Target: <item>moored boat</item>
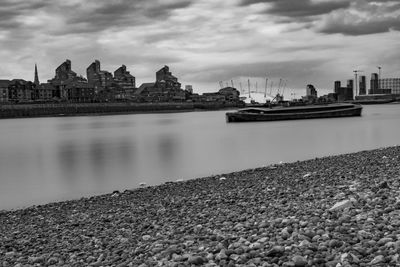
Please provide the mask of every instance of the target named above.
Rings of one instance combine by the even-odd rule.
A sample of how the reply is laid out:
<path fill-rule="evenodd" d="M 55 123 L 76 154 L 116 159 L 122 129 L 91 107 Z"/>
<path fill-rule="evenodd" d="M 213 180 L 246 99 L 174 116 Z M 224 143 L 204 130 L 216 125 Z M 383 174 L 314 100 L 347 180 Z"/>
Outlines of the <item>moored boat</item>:
<path fill-rule="evenodd" d="M 322 118 L 344 117 L 355 116 L 361 116 L 362 106 L 355 104 L 328 104 L 326 105 L 315 105 L 295 107 L 285 107 L 263 108 L 247 108 L 241 109 L 235 112 L 230 112 L 226 113 L 226 118 L 227 122 L 239 122 L 262 121 L 288 120 Z"/>

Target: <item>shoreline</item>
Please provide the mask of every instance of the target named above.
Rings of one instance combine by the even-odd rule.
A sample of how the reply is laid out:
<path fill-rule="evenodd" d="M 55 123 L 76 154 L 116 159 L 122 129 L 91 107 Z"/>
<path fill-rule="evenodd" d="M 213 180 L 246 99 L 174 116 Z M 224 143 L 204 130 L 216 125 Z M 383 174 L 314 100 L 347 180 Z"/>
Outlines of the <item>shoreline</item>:
<path fill-rule="evenodd" d="M 400 198 L 400 146 L 385 148 L 282 164 L 178 182 L 169 182 L 161 185 L 130 190 L 74 200 L 29 207 L 24 209 L 0 212 L 0 258 L 4 266 L 19 264 L 115 266 L 191 266 L 307 266 L 335 266 L 339 263 L 361 266 L 379 264 L 392 267 L 399 263 L 400 241 Z"/>
<path fill-rule="evenodd" d="M 238 108 L 242 107 L 238 104 L 232 103 L 219 103 L 215 102 L 205 103 L 168 102 L 160 103 L 116 103 L 74 103 L 52 104 L 29 104 L 7 105 L 0 105 L 0 119 L 21 118 L 54 117 L 92 116 L 105 115 L 145 114 L 166 113 L 194 112 L 197 111 L 206 111 L 225 110 Z"/>

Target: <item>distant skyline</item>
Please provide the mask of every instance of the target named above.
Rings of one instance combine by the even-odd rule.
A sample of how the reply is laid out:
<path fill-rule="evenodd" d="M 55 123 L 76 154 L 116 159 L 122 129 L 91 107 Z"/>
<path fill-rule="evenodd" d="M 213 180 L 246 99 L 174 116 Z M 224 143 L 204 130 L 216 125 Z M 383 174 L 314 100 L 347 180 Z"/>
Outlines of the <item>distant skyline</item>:
<path fill-rule="evenodd" d="M 400 2 L 387 0 L 235 0 L 214 1 L 210 0 L 59 0 L 2 0 L 0 8 L 0 79 L 20 78 L 33 81 L 35 63 L 37 63 L 40 81 L 44 82 L 54 77 L 54 69 L 67 59 L 72 60 L 72 70 L 86 77 L 86 68 L 96 59 L 100 60 L 102 70 L 113 72 L 124 63 L 137 80 L 137 84 L 155 81 L 155 72 L 166 64 L 183 85 L 192 84 L 195 92 L 203 93 L 219 89 L 219 81 L 229 82 L 234 80 L 236 88 L 240 79 L 244 87 L 248 78 L 257 83 L 260 90 L 264 88 L 266 77 L 278 84 L 280 78 L 287 79 L 287 88 L 305 89 L 309 82 L 318 89 L 333 89 L 333 81 L 354 78 L 353 70 L 363 70 L 368 80 L 371 72 L 378 72 L 377 66 L 382 66 L 382 77 L 400 77 Z"/>

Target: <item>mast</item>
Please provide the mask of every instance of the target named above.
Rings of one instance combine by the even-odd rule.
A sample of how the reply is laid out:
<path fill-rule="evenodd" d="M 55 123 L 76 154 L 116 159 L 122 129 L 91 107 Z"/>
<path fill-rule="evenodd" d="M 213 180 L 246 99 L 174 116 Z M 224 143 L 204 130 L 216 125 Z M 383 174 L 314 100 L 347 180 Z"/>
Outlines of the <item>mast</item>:
<path fill-rule="evenodd" d="M 265 97 L 266 99 L 267 89 L 268 78 L 266 78 L 265 86 L 264 97 L 264 99 Z"/>
<path fill-rule="evenodd" d="M 250 79 L 248 79 L 248 88 L 249 98 L 251 98 L 250 89 Z"/>
<path fill-rule="evenodd" d="M 278 92 L 277 93 L 279 94 L 282 81 L 282 80 L 280 77 L 278 88 Z"/>
<path fill-rule="evenodd" d="M 273 81 L 271 81 L 270 88 L 270 95 L 272 95 Z"/>
<path fill-rule="evenodd" d="M 284 93 L 286 85 L 286 79 L 284 82 L 282 95 L 283 97 Z"/>

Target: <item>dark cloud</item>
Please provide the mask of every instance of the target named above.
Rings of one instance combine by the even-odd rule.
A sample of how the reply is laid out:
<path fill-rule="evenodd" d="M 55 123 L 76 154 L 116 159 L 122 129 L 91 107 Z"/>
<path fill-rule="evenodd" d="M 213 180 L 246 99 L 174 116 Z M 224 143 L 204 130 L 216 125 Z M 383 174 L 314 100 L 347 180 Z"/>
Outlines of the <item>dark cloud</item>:
<path fill-rule="evenodd" d="M 297 1 L 289 0 L 242 0 L 241 3 L 242 6 L 254 4 L 259 3 L 264 3 L 272 5 L 263 11 L 266 13 L 280 16 L 291 17 L 305 17 L 326 14 L 338 9 L 347 8 L 350 6 L 350 1 L 341 1 L 319 2 L 314 2 L 310 0 L 295 0 Z"/>
<path fill-rule="evenodd" d="M 172 11 L 186 7 L 191 4 L 191 0 L 176 0 L 175 2 L 163 3 L 163 1 L 155 1 L 137 0 L 133 1 L 129 0 L 109 1 L 98 1 L 92 1 L 97 5 L 93 8 L 87 8 L 86 6 L 82 6 L 80 10 L 77 10 L 66 18 L 67 22 L 71 27 L 64 31 L 73 33 L 78 32 L 95 32 L 110 28 L 115 28 L 131 26 L 137 26 L 154 22 L 154 20 L 161 20 L 166 19 L 170 16 Z"/>
<path fill-rule="evenodd" d="M 319 30 L 320 32 L 328 34 L 340 33 L 346 35 L 352 35 L 354 36 L 359 35 L 363 35 L 380 33 L 387 32 L 391 30 L 400 31 L 400 17 L 398 18 L 390 18 L 383 20 L 357 21 L 346 22 L 338 20 L 339 21 L 331 21 L 327 23 L 321 28 Z"/>
<path fill-rule="evenodd" d="M 400 9 L 400 3 L 392 1 L 379 0 L 381 1 L 357 1 L 352 7 L 352 9 L 358 12 L 350 12 L 350 10 L 341 10 L 329 15 L 325 17 L 322 24 L 317 28 L 319 32 L 330 34 L 339 33 L 346 35 L 354 35 L 352 36 L 382 33 L 392 31 L 400 31 L 400 17 L 399 13 Z M 380 2 L 380 4 L 376 3 Z"/>
<path fill-rule="evenodd" d="M 275 21 L 277 23 L 286 24 L 295 22 L 299 24 L 301 28 L 315 29 L 318 32 L 329 34 L 340 33 L 346 35 L 363 35 L 387 32 L 392 30 L 396 31 L 400 30 L 400 15 L 393 13 L 400 10 L 400 2 L 391 0 L 365 0 L 347 1 L 349 0 L 335 1 L 318 2 L 311 0 L 240 0 L 242 6 L 260 3 L 268 4 L 266 8 L 263 12 L 279 16 Z"/>
<path fill-rule="evenodd" d="M 199 81 L 204 81 L 204 80 L 217 82 L 223 80 L 229 80 L 235 77 L 247 77 L 245 76 L 253 77 L 286 78 L 291 80 L 291 83 L 302 83 L 306 77 L 310 77 L 316 72 L 322 72 L 320 67 L 324 64 L 324 60 L 296 60 L 277 62 L 264 62 L 244 64 L 236 64 L 218 66 L 201 70 L 197 70 L 193 69 L 185 78 L 186 80 Z"/>
<path fill-rule="evenodd" d="M 10 0 L 2 0 L 0 6 L 0 30 L 11 30 L 9 29 L 15 30 L 19 28 L 23 25 L 21 18 L 26 14 L 35 10 L 41 9 L 45 7 L 49 4 L 49 0 L 34 0 L 30 1 Z"/>
<path fill-rule="evenodd" d="M 48 16 L 63 20 L 66 26 L 50 30 L 52 35 L 75 33 L 93 33 L 105 30 L 111 28 L 113 29 L 122 27 L 142 25 L 147 23 L 151 23 L 155 20 L 160 20 L 167 19 L 171 14 L 175 10 L 187 7 L 191 4 L 193 0 L 178 0 L 165 2 L 161 0 L 150 1 L 142 0 L 116 0 L 112 1 L 100 0 L 87 0 L 80 3 L 64 1 L 61 3 L 56 1 L 42 0 L 23 1 L 19 0 L 3 0 L 0 7 L 0 30 L 15 30 L 26 26 L 23 22 L 23 17 L 41 9 Z"/>

